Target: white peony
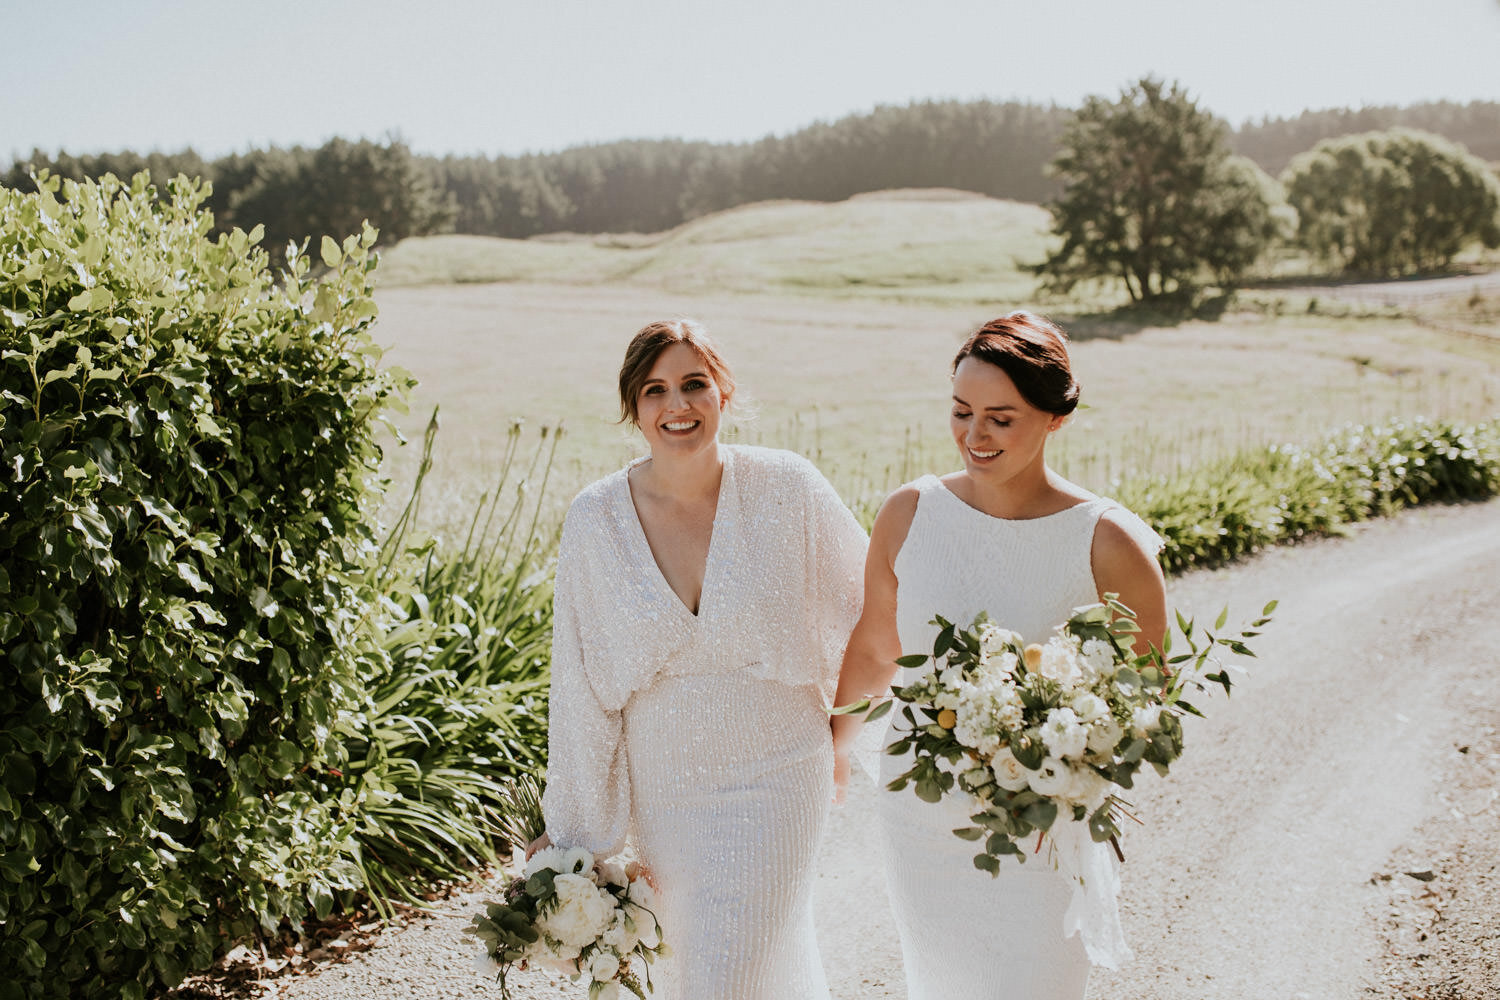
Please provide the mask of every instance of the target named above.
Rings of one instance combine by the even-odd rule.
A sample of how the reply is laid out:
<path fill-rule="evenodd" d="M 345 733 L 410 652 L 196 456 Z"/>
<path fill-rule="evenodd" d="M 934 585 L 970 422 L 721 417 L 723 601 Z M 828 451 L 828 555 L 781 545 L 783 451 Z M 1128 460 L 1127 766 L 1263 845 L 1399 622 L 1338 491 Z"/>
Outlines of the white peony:
<path fill-rule="evenodd" d="M 1038 769 L 1030 773 L 1028 782 L 1032 790 L 1041 795 L 1051 798 L 1063 797 L 1067 792 L 1071 784 L 1070 769 L 1067 763 L 1052 757 L 1046 757 Z"/>
<path fill-rule="evenodd" d="M 1041 728 L 1041 737 L 1053 757 L 1062 758 L 1075 758 L 1081 756 L 1087 745 L 1088 731 L 1071 708 L 1056 708 L 1049 711 L 1047 718 Z"/>
<path fill-rule="evenodd" d="M 991 764 L 991 769 L 997 784 L 1008 791 L 1020 791 L 1028 786 L 1030 776 L 1034 773 L 1020 763 L 1008 747 L 1001 747 L 996 752 Z"/>
<path fill-rule="evenodd" d="M 547 932 L 564 944 L 579 948 L 595 942 L 610 923 L 615 908 L 614 899 L 609 893 L 597 887 L 588 875 L 562 874 L 555 877 L 554 886 L 557 896 L 555 907 L 542 921 Z"/>

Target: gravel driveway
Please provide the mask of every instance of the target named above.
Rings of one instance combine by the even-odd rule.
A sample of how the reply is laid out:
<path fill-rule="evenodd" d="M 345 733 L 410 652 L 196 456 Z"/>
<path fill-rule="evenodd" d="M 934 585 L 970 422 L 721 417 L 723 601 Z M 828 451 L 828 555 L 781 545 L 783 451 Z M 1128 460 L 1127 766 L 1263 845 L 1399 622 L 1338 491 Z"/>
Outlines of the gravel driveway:
<path fill-rule="evenodd" d="M 1250 674 L 1230 697 L 1207 700 L 1208 721 L 1188 720 L 1188 750 L 1169 781 L 1149 780 L 1132 798 L 1145 825 L 1125 833 L 1124 923 L 1137 960 L 1120 973 L 1094 972 L 1090 1000 L 1234 1000 L 1500 996 L 1495 950 L 1500 937 L 1500 813 L 1493 784 L 1500 778 L 1500 598 L 1500 502 L 1419 510 L 1357 528 L 1353 537 L 1274 550 L 1229 569 L 1191 574 L 1169 582 L 1172 602 L 1208 621 L 1227 602 L 1232 621 L 1250 617 L 1273 596 L 1282 602 Z M 371 949 L 242 989 L 243 995 L 319 1000 L 452 1000 L 500 996 L 470 965 L 474 945 L 459 932 L 484 895 L 476 890 L 444 900 L 433 915 L 384 932 Z M 820 938 L 834 996 L 842 1000 L 904 997 L 898 950 L 876 860 L 871 787 L 858 780 L 847 805 L 836 811 L 822 857 L 817 900 Z M 517 977 L 518 996 L 531 1000 L 585 995 L 573 985 L 535 974 Z"/>

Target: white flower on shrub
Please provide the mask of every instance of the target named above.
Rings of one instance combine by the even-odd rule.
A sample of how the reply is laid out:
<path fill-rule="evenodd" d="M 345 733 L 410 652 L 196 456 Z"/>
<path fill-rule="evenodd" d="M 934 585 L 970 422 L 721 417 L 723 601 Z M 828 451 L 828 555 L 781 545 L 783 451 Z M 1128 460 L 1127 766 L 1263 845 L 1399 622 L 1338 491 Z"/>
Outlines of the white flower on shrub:
<path fill-rule="evenodd" d="M 1082 755 L 1087 745 L 1088 731 L 1071 708 L 1054 708 L 1048 712 L 1047 718 L 1041 729 L 1041 737 L 1051 756 L 1059 758 L 1076 758 Z"/>
<path fill-rule="evenodd" d="M 1013 792 L 1022 790 L 1028 786 L 1030 777 L 1033 773 L 1019 761 L 1008 747 L 1001 747 L 996 752 L 990 766 L 995 780 L 1000 787 Z"/>
<path fill-rule="evenodd" d="M 543 924 L 549 934 L 565 945 L 580 948 L 594 942 L 609 925 L 615 906 L 613 896 L 597 887 L 588 875 L 560 874 L 553 879 L 556 896 L 555 908 L 545 916 Z"/>

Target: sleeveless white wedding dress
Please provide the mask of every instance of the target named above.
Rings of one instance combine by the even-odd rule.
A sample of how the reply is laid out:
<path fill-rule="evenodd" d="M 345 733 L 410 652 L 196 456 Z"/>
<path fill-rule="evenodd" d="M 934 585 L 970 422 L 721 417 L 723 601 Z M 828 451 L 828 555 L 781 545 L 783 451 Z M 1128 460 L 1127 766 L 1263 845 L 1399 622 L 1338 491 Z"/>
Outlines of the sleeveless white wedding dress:
<path fill-rule="evenodd" d="M 1084 995 L 1091 961 L 1115 967 L 1129 957 L 1120 929 L 1115 898 L 1119 877 L 1108 845 L 1092 843 L 1083 824 L 1054 826 L 1055 842 L 1022 862 L 1006 857 L 996 878 L 972 866 L 979 845 L 955 837 L 951 830 L 972 825 L 962 793 L 931 803 L 920 800 L 909 786 L 900 792 L 887 792 L 884 786 L 911 766 L 911 756 L 881 757 L 879 811 L 889 890 L 902 946 L 909 1000 L 1077 1000 Z M 964 627 L 982 610 L 998 625 L 1018 631 L 1027 642 L 1044 642 L 1073 609 L 1099 600 L 1090 561 L 1094 530 L 1102 514 L 1123 507 L 1098 497 L 1048 516 L 1022 521 L 989 516 L 963 502 L 933 475 L 917 480 L 918 506 L 894 567 L 898 582 L 897 621 L 903 654 L 930 654 L 937 629 L 930 623 L 935 614 Z M 1152 529 L 1129 514 L 1130 530 L 1159 543 Z M 917 671 L 904 667 L 896 684 L 911 683 Z M 895 737 L 889 728 L 882 745 Z"/>
<path fill-rule="evenodd" d="M 785 451 L 722 445 L 723 473 L 698 613 L 691 613 L 662 577 L 642 531 L 624 469 L 592 485 L 576 497 L 566 518 L 557 571 L 545 817 L 552 842 L 609 856 L 630 840 L 659 887 L 661 930 L 673 954 L 653 967 L 654 1000 L 827 1000 L 829 995 L 814 935 L 811 901 L 814 863 L 832 798 L 832 747 L 826 705 L 831 698 L 845 642 L 860 610 L 866 535 L 821 474 L 807 460 Z"/>

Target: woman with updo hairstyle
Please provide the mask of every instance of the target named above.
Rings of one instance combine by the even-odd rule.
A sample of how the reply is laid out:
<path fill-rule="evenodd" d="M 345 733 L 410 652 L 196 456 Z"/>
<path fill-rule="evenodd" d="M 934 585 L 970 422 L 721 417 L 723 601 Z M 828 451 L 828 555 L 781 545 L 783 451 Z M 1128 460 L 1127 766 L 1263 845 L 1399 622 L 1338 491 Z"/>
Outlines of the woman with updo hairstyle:
<path fill-rule="evenodd" d="M 658 891 L 660 926 L 672 953 L 653 970 L 657 998 L 684 1000 L 825 1000 L 829 996 L 813 931 L 811 903 L 813 865 L 833 794 L 834 765 L 827 713 L 846 639 L 859 613 L 866 535 L 823 476 L 806 459 L 787 451 L 719 443 L 720 422 L 736 391 L 730 367 L 693 320 L 650 323 L 629 342 L 619 376 L 621 416 L 640 432 L 649 454 L 580 491 L 567 512 L 556 570 L 545 835 L 531 846 L 583 847 L 601 858 L 618 852 L 629 838 Z"/>
<path fill-rule="evenodd" d="M 1114 593 L 1139 616 L 1138 653 L 1164 639 L 1166 612 L 1163 578 L 1156 557 L 1162 542 L 1137 516 L 1061 477 L 1046 465 L 1046 445 L 1078 405 L 1079 393 L 1062 330 L 1041 316 L 1018 311 L 984 325 L 966 340 L 953 362 L 951 430 L 962 464 L 958 472 L 923 476 L 891 493 L 876 518 L 867 554 L 864 607 L 845 654 L 836 705 L 887 696 L 901 655 L 930 653 L 936 634 L 934 615 L 965 626 L 983 610 L 998 625 L 1018 632 L 1026 642 L 1044 642 L 1073 609 Z M 881 755 L 878 806 L 887 881 L 900 938 L 910 1000 L 1009 998 L 1029 1000 L 1080 1000 L 1093 962 L 1114 967 L 1128 958 L 1116 908 L 1118 873 L 1108 845 L 1093 843 L 1084 824 L 1058 822 L 1050 833 L 1065 871 L 1040 858 L 1002 858 L 997 878 L 973 866 L 974 846 L 951 831 L 972 825 L 964 795 L 951 795 L 934 804 L 884 786 L 913 766 L 910 753 Z M 833 718 L 837 783 L 843 787 L 861 718 L 843 714 Z M 912 684 L 921 668 L 903 668 L 898 684 Z M 882 747 L 896 738 L 888 727 Z"/>

